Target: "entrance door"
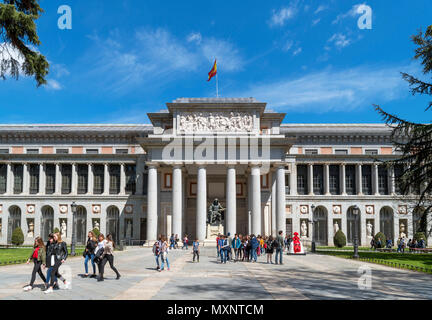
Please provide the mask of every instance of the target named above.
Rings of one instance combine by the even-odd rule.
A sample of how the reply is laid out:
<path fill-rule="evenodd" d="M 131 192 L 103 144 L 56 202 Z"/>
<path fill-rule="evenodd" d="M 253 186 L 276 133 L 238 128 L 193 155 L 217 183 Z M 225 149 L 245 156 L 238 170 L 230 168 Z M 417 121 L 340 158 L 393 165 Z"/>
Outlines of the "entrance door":
<path fill-rule="evenodd" d="M 45 206 L 42 210 L 41 225 L 42 229 L 41 232 L 42 238 L 44 241 L 48 241 L 48 237 L 51 232 L 53 232 L 54 226 L 54 212 L 53 208 L 49 206 Z"/>
<path fill-rule="evenodd" d="M 140 240 L 147 240 L 147 219 L 145 218 L 141 218 L 140 225 Z"/>
<path fill-rule="evenodd" d="M 87 237 L 86 222 L 86 210 L 84 207 L 80 206 L 77 208 L 76 217 L 76 229 L 77 243 L 80 244 L 85 244 L 86 242 Z"/>
<path fill-rule="evenodd" d="M 106 229 L 107 234 L 111 234 L 113 238 L 116 243 L 119 243 L 119 209 L 114 206 L 110 206 L 107 211 L 107 216 Z"/>
<path fill-rule="evenodd" d="M 326 246 L 327 244 L 327 212 L 325 208 L 323 207 L 317 207 L 314 211 L 314 218 L 315 222 L 314 229 L 314 233 L 315 241 L 317 244 Z"/>

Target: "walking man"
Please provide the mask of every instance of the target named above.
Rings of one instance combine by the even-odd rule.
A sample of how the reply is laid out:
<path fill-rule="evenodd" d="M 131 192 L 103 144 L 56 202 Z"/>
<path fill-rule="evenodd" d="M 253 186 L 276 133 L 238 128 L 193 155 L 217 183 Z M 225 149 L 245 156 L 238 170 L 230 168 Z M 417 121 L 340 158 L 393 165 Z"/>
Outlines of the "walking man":
<path fill-rule="evenodd" d="M 283 262 L 283 256 L 284 246 L 283 231 L 279 231 L 279 233 L 277 237 L 276 236 L 275 247 L 276 251 L 275 260 L 275 264 L 278 264 L 278 255 L 280 256 L 279 261 L 279 262 L 282 266 Z"/>

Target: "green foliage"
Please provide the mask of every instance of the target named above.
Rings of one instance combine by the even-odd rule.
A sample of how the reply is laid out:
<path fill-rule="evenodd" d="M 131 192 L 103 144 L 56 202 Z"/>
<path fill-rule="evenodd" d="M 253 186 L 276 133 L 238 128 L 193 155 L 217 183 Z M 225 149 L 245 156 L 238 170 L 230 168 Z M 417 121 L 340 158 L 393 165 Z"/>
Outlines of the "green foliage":
<path fill-rule="evenodd" d="M 401 151 L 401 156 L 395 160 L 386 162 L 391 166 L 399 165 L 404 168 L 403 171 L 396 179 L 403 194 L 408 194 L 410 190 L 414 190 L 419 196 L 415 201 L 416 208 L 425 207 L 422 219 L 422 228 L 424 228 L 428 214 L 432 209 L 432 203 L 429 195 L 432 194 L 432 122 L 415 123 L 405 120 L 395 115 L 386 112 L 378 106 L 375 106 L 376 110 L 383 118 L 385 122 L 393 128 L 392 135 L 392 139 L 396 148 Z M 423 34 L 422 30 L 411 38 L 415 46 L 415 52 L 414 59 L 419 60 L 423 68 L 423 77 L 431 76 L 432 70 L 432 25 L 430 25 Z M 412 95 L 421 95 L 432 96 L 432 81 L 418 78 L 402 72 L 402 78 L 408 82 Z M 425 109 L 430 110 L 432 106 L 432 100 Z"/>
<path fill-rule="evenodd" d="M 24 235 L 22 229 L 19 227 L 18 227 L 13 230 L 11 240 L 12 244 L 16 245 L 18 246 L 23 244 L 24 242 Z"/>
<path fill-rule="evenodd" d="M 27 76 L 33 76 L 39 86 L 47 83 L 46 79 L 49 69 L 49 65 L 45 57 L 37 51 L 36 47 L 40 45 L 41 43 L 37 34 L 36 26 L 35 22 L 43 11 L 39 5 L 39 0 L 17 0 L 13 1 L 7 0 L 0 0 L 5 3 L 0 3 L 0 78 L 6 79 L 6 75 L 10 74 L 13 78 L 18 79 L 21 72 Z"/>
<path fill-rule="evenodd" d="M 53 229 L 53 233 L 60 233 L 60 231 L 57 227 Z"/>
<path fill-rule="evenodd" d="M 100 233 L 100 230 L 98 228 L 94 228 L 92 231 L 94 234 L 96 238 L 98 238 Z"/>
<path fill-rule="evenodd" d="M 334 240 L 334 245 L 339 248 L 344 248 L 342 247 L 346 246 L 346 237 L 344 233 L 339 229 L 336 233 L 333 240 Z"/>
<path fill-rule="evenodd" d="M 421 240 L 422 238 L 425 242 L 427 240 L 425 234 L 422 232 L 416 232 L 414 235 L 413 239 L 417 240 L 417 242 Z"/>
<path fill-rule="evenodd" d="M 383 232 L 379 232 L 375 235 L 374 239 L 375 241 L 375 246 L 379 248 L 381 248 L 385 247 L 386 243 L 386 237 Z M 380 246 L 379 244 L 378 246 L 378 240 L 382 241 L 381 242 Z"/>

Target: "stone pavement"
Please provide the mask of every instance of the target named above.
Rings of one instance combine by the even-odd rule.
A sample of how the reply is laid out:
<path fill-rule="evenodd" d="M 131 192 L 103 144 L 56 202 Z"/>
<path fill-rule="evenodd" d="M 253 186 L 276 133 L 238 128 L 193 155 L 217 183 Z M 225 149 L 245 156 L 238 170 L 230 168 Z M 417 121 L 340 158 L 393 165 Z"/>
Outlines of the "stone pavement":
<path fill-rule="evenodd" d="M 11 299 L 15 300 L 36 299 L 50 300 L 61 299 L 73 300 L 82 299 L 93 299 L 142 300 L 153 299 L 164 300 L 235 299 L 239 300 L 280 299 L 290 300 L 309 299 L 432 299 L 432 276 L 430 275 L 323 255 L 290 256 L 284 255 L 284 265 L 267 265 L 265 256 L 260 257 L 258 263 L 232 262 L 221 264 L 217 261 L 215 248 L 202 248 L 201 253 L 201 261 L 193 264 L 191 251 L 174 250 L 169 253 L 171 271 L 156 272 L 154 258 L 150 248 L 134 248 L 115 253 L 115 264 L 122 276 L 120 280 L 115 280 L 115 275 L 107 263 L 104 283 L 90 278 L 81 278 L 80 274 L 84 273 L 83 258 L 79 257 L 69 259 L 61 268 L 61 273 L 68 279 L 72 279 L 72 288 L 68 290 L 62 289 L 48 295 L 44 294 L 38 286 L 29 293 L 21 290 L 30 280 L 32 265 L 20 265 L 0 267 L 0 299 Z M 361 275 L 357 272 L 362 265 L 371 269 L 371 289 L 359 289 L 358 282 Z M 36 286 L 42 285 L 37 275 Z"/>

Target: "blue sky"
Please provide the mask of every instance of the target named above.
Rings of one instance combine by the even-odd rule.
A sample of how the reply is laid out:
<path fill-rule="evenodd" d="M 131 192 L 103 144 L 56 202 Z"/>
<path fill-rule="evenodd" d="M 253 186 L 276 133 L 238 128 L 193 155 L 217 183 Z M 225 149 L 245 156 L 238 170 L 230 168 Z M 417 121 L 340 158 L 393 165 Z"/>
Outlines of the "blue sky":
<path fill-rule="evenodd" d="M 0 123 L 149 123 L 146 113 L 165 109 L 165 103 L 180 97 L 215 97 L 215 81 L 206 82 L 215 55 L 218 59 L 219 92 L 222 97 L 253 97 L 268 103 L 268 109 L 287 113 L 285 123 L 380 123 L 380 119 L 371 104 L 379 104 L 389 111 L 415 121 L 429 121 L 431 112 L 424 113 L 427 99 L 410 96 L 407 84 L 401 78 L 399 72 L 406 71 L 421 76 L 420 64 L 412 59 L 414 47 L 409 37 L 432 23 L 432 13 L 429 0 L 408 1 L 404 0 L 390 1 L 377 0 L 364 2 L 346 0 L 240 1 L 161 1 L 41 0 L 45 12 L 38 22 L 38 30 L 42 44 L 39 49 L 50 62 L 49 85 L 37 89 L 32 78 L 9 79 L 0 82 Z M 372 8 L 372 29 L 358 29 L 357 22 L 361 14 L 356 13 L 357 5 L 366 4 Z M 57 27 L 58 9 L 62 5 L 69 5 L 72 10 L 72 30 L 61 30 Z"/>

